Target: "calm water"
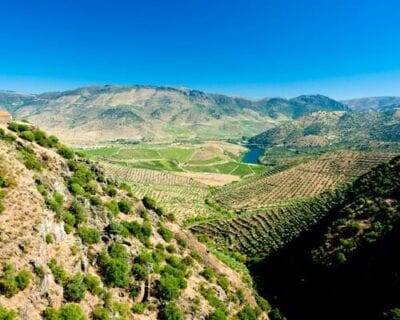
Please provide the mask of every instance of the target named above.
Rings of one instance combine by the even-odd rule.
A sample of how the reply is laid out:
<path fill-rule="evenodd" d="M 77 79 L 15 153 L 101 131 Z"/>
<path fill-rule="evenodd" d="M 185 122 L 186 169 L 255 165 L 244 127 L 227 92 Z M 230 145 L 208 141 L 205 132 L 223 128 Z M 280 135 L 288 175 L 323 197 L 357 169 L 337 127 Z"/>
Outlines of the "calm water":
<path fill-rule="evenodd" d="M 264 154 L 264 149 L 263 149 L 256 147 L 249 147 L 248 146 L 249 150 L 244 156 L 243 155 L 242 162 L 247 163 L 257 164 L 259 163 L 258 160 L 259 157 Z"/>

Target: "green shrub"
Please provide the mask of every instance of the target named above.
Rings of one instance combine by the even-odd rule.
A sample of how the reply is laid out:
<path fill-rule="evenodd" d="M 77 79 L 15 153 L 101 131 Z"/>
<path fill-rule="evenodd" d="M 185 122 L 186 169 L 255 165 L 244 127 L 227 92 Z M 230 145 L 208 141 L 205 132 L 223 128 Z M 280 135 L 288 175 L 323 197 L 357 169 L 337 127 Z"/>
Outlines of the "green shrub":
<path fill-rule="evenodd" d="M 117 216 L 118 215 L 120 211 L 119 210 L 119 206 L 117 201 L 115 200 L 111 200 L 110 202 L 106 203 L 106 206 L 110 211 L 113 216 Z"/>
<path fill-rule="evenodd" d="M 76 274 L 68 280 L 64 286 L 64 297 L 65 297 L 67 301 L 80 302 L 84 297 L 87 287 L 82 274 Z"/>
<path fill-rule="evenodd" d="M 46 196 L 45 201 L 45 202 L 48 208 L 55 212 L 55 213 L 60 214 L 62 213 L 62 209 L 63 209 L 61 205 L 53 198 L 47 198 Z"/>
<path fill-rule="evenodd" d="M 242 309 L 237 315 L 238 320 L 257 320 L 257 315 L 255 311 L 249 306 L 247 305 L 242 308 Z"/>
<path fill-rule="evenodd" d="M 78 225 L 87 221 L 87 215 L 86 210 L 82 203 L 76 200 L 74 200 L 71 205 L 69 209 L 70 212 L 74 215 L 76 222 L 75 226 L 76 225 Z"/>
<path fill-rule="evenodd" d="M 53 238 L 52 234 L 46 234 L 45 239 L 46 243 L 49 244 L 53 243 Z"/>
<path fill-rule="evenodd" d="M 224 311 L 219 309 L 216 309 L 215 311 L 208 315 L 206 319 L 209 320 L 225 320 L 227 319 L 226 315 Z"/>
<path fill-rule="evenodd" d="M 113 258 L 126 258 L 128 255 L 128 253 L 124 245 L 121 244 L 117 242 L 113 242 L 109 248 L 108 251 L 109 251 L 109 255 Z"/>
<path fill-rule="evenodd" d="M 213 290 L 209 288 L 203 286 L 200 288 L 200 292 L 202 295 L 208 302 L 211 306 L 224 312 L 227 313 L 227 310 L 225 304 L 220 300 L 218 298 L 215 294 Z"/>
<path fill-rule="evenodd" d="M 201 273 L 202 276 L 207 280 L 211 282 L 215 277 L 215 271 L 210 267 L 206 267 Z"/>
<path fill-rule="evenodd" d="M 3 271 L 3 275 L 0 279 L 0 293 L 4 295 L 8 298 L 12 297 L 20 291 L 25 289 L 29 284 L 31 279 L 31 275 L 28 271 L 24 270 L 19 271 L 17 274 L 15 269 L 13 265 L 9 264 L 4 266 Z"/>
<path fill-rule="evenodd" d="M 50 146 L 54 147 L 55 146 L 58 144 L 59 140 L 56 136 L 52 135 L 51 134 L 48 138 L 48 140 L 50 144 Z"/>
<path fill-rule="evenodd" d="M 10 310 L 1 305 L 0 306 L 0 320 L 15 320 L 17 319 L 17 315 L 15 311 L 14 310 Z"/>
<path fill-rule="evenodd" d="M 94 194 L 98 193 L 98 187 L 96 183 L 97 182 L 91 181 L 90 181 L 84 185 L 83 188 L 86 192 L 92 195 L 96 195 Z"/>
<path fill-rule="evenodd" d="M 170 242 L 172 239 L 174 235 L 174 233 L 173 232 L 162 225 L 160 225 L 158 229 L 158 232 L 163 239 L 167 242 Z"/>
<path fill-rule="evenodd" d="M 166 250 L 167 252 L 173 254 L 171 253 L 176 253 L 176 251 L 177 251 L 175 246 L 171 244 L 169 244 L 168 246 L 167 244 Z"/>
<path fill-rule="evenodd" d="M 144 266 L 145 266 L 153 262 L 153 258 L 151 253 L 147 251 L 143 251 L 136 257 L 135 262 L 136 262 Z"/>
<path fill-rule="evenodd" d="M 75 228 L 67 223 L 65 223 L 64 226 L 64 231 L 68 234 L 70 234 L 73 230 Z"/>
<path fill-rule="evenodd" d="M 184 289 L 187 285 L 187 281 L 183 278 L 177 277 L 173 275 L 168 273 L 164 273 L 161 277 L 158 284 L 158 288 L 160 296 L 160 298 L 164 300 L 169 301 L 179 298 L 179 297 L 181 293 L 181 289 Z"/>
<path fill-rule="evenodd" d="M 145 238 L 149 238 L 151 236 L 152 232 L 152 227 L 151 222 L 147 221 L 144 221 L 141 228 L 141 232 L 142 234 Z"/>
<path fill-rule="evenodd" d="M 28 141 L 33 142 L 35 140 L 35 136 L 32 131 L 27 130 L 29 131 L 24 131 L 20 134 L 21 138 L 22 138 Z"/>
<path fill-rule="evenodd" d="M 82 240 L 83 243 L 86 244 L 94 244 L 99 242 L 100 240 L 100 233 L 96 228 L 86 227 L 80 227 L 78 230 L 78 234 Z"/>
<path fill-rule="evenodd" d="M 109 234 L 114 234 L 112 235 L 118 234 L 124 237 L 128 237 L 130 234 L 129 230 L 121 223 L 116 221 L 112 221 L 105 229 L 105 231 Z"/>
<path fill-rule="evenodd" d="M 0 279 L 0 293 L 8 298 L 12 297 L 13 296 L 19 292 L 18 284 L 17 283 L 15 279 L 15 269 L 13 265 L 8 264 L 3 267 L 3 274 L 1 278 Z"/>
<path fill-rule="evenodd" d="M 65 223 L 71 226 L 75 226 L 76 224 L 76 220 L 75 216 L 71 212 L 65 211 L 62 214 L 62 218 Z"/>
<path fill-rule="evenodd" d="M 43 319 L 46 320 L 86 320 L 86 317 L 80 306 L 76 304 L 71 303 L 65 305 L 59 309 L 58 310 L 53 308 L 47 308 L 43 313 Z"/>
<path fill-rule="evenodd" d="M 22 132 L 28 130 L 29 130 L 29 126 L 25 124 L 20 124 L 15 122 L 11 122 L 10 124 L 9 122 L 8 129 L 9 129 L 15 132 Z"/>
<path fill-rule="evenodd" d="M 96 196 L 92 196 L 91 198 L 90 196 L 90 201 L 91 205 L 96 206 L 98 206 L 102 204 L 102 202 L 100 198 Z"/>
<path fill-rule="evenodd" d="M 194 259 L 190 256 L 186 256 L 182 261 L 186 266 L 189 266 L 193 265 Z"/>
<path fill-rule="evenodd" d="M 146 304 L 144 303 L 138 303 L 134 305 L 133 304 L 132 310 L 134 313 L 139 314 L 143 314 L 145 312 L 146 308 Z"/>
<path fill-rule="evenodd" d="M 69 190 L 75 195 L 82 195 L 84 194 L 84 190 L 82 186 L 80 184 L 76 183 L 71 183 L 69 186 Z"/>
<path fill-rule="evenodd" d="M 163 320 L 183 320 L 183 316 L 182 313 L 175 303 L 169 303 L 161 310 L 160 315 L 160 319 Z"/>
<path fill-rule="evenodd" d="M 105 190 L 106 194 L 111 197 L 114 197 L 117 193 L 117 192 L 116 188 L 110 185 L 107 185 L 106 189 Z"/>
<path fill-rule="evenodd" d="M 60 146 L 58 149 L 58 153 L 63 157 L 67 159 L 71 159 L 73 158 L 75 154 L 73 150 L 71 148 L 64 146 Z"/>
<path fill-rule="evenodd" d="M 128 264 L 125 260 L 116 258 L 109 260 L 106 264 L 105 269 L 103 274 L 104 282 L 108 285 L 112 287 L 127 287 L 129 283 L 129 272 L 130 272 Z"/>
<path fill-rule="evenodd" d="M 229 280 L 224 276 L 218 276 L 217 281 L 218 285 L 220 285 L 225 292 L 228 291 L 229 287 Z"/>
<path fill-rule="evenodd" d="M 0 128 L 0 139 L 10 143 L 16 140 L 16 136 L 12 134 L 9 134 L 4 131 L 4 129 Z"/>
<path fill-rule="evenodd" d="M 131 201 L 125 200 L 127 199 L 123 199 L 118 202 L 119 210 L 123 213 L 127 214 L 131 212 L 132 210 L 132 206 L 130 202 Z"/>
<path fill-rule="evenodd" d="M 142 200 L 143 203 L 145 207 L 154 211 L 160 216 L 164 215 L 164 212 L 162 208 L 157 205 L 155 200 L 147 196 L 145 196 Z"/>
<path fill-rule="evenodd" d="M 139 280 L 146 280 L 148 273 L 145 267 L 139 264 L 135 263 L 132 267 L 132 274 Z"/>
<path fill-rule="evenodd" d="M 86 165 L 82 164 L 77 164 L 73 176 L 69 179 L 69 184 L 76 183 L 80 185 L 82 187 L 89 182 L 94 179 L 94 174 Z"/>
<path fill-rule="evenodd" d="M 23 160 L 22 160 L 27 169 L 33 170 L 40 171 L 42 167 L 41 163 L 39 162 L 31 150 L 29 150 L 23 147 L 19 147 L 17 148 L 22 155 Z"/>
<path fill-rule="evenodd" d="M 187 241 L 181 238 L 177 238 L 177 242 L 180 247 L 185 248 L 187 247 Z"/>
<path fill-rule="evenodd" d="M 98 294 L 100 290 L 101 282 L 99 278 L 98 277 L 91 274 L 86 274 L 84 281 L 88 290 L 93 294 L 96 295 Z"/>
<path fill-rule="evenodd" d="M 263 311 L 268 312 L 271 310 L 271 306 L 268 301 L 259 295 L 257 293 L 256 297 L 256 301 L 258 305 Z"/>
<path fill-rule="evenodd" d="M 110 312 L 108 309 L 100 307 L 96 307 L 93 311 L 92 315 L 92 319 L 95 320 L 111 320 Z"/>
<path fill-rule="evenodd" d="M 59 284 L 63 285 L 67 280 L 67 274 L 65 270 L 62 265 L 59 264 L 55 258 L 53 258 L 48 264 L 49 267 L 52 272 L 56 283 Z"/>

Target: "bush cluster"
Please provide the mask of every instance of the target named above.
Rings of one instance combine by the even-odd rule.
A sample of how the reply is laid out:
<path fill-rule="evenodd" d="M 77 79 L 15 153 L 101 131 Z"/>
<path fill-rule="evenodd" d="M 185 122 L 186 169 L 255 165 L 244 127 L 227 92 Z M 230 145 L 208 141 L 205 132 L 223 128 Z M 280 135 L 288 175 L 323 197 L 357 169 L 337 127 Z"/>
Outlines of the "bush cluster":
<path fill-rule="evenodd" d="M 158 206 L 155 200 L 147 196 L 145 196 L 142 200 L 143 203 L 145 207 L 152 210 L 158 214 L 159 216 L 163 216 L 164 214 L 164 212 L 162 208 Z"/>
<path fill-rule="evenodd" d="M 0 278 L 0 293 L 9 298 L 16 294 L 20 291 L 25 289 L 29 284 L 31 279 L 31 275 L 27 270 L 22 270 L 17 273 L 14 266 L 10 264 L 6 264 L 3 269 L 3 274 Z"/>
<path fill-rule="evenodd" d="M 46 320 L 86 320 L 86 317 L 84 313 L 78 304 L 70 303 L 63 306 L 59 309 L 51 308 L 47 308 L 43 313 L 43 319 Z"/>
<path fill-rule="evenodd" d="M 167 264 L 163 269 L 161 273 L 161 277 L 157 286 L 159 293 L 161 299 L 168 301 L 174 300 L 179 298 L 182 289 L 184 289 L 188 286 L 185 277 L 187 269 L 186 265 L 176 257 L 172 256 L 167 259 Z"/>

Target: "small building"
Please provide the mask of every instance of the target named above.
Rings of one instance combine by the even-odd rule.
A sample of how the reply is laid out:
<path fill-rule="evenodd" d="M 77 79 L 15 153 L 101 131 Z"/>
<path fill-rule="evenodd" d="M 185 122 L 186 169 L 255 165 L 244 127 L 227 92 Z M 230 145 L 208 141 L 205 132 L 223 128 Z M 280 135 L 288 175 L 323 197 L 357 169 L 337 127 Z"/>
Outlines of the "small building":
<path fill-rule="evenodd" d="M 6 111 L 2 110 L 0 110 L 0 124 L 8 124 L 12 119 L 12 117 L 10 113 Z"/>

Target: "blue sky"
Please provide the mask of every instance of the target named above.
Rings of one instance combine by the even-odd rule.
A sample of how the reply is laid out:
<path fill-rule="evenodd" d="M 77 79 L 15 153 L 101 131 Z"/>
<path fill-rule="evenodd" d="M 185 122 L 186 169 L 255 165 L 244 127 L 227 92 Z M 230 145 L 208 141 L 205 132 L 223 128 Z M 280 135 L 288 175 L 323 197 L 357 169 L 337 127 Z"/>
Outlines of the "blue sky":
<path fill-rule="evenodd" d="M 304 93 L 322 93 L 338 99 L 342 98 L 377 95 L 400 95 L 400 2 L 393 0 L 263 0 L 168 0 L 117 0 L 109 1 L 79 0 L 26 1 L 0 1 L 0 88 L 36 92 L 65 89 L 94 84 L 148 84 L 185 86 L 209 91 L 249 97 L 280 96 L 293 96 Z"/>

